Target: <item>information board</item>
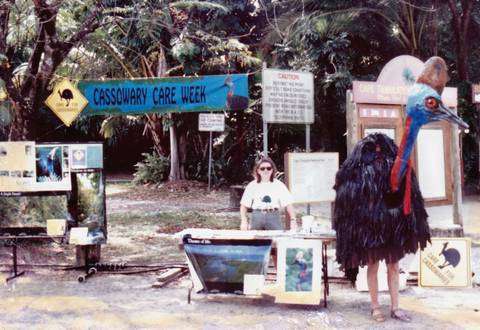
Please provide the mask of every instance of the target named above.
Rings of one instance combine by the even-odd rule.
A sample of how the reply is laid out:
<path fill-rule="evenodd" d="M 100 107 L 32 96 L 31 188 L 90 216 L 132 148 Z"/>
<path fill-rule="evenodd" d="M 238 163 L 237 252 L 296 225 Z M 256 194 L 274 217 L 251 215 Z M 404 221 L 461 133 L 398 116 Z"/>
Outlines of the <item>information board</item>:
<path fill-rule="evenodd" d="M 199 124 L 199 131 L 212 131 L 223 132 L 225 129 L 225 118 L 224 114 L 215 114 L 201 113 L 198 120 Z"/>
<path fill-rule="evenodd" d="M 36 145 L 35 142 L 0 142 L 0 193 L 21 192 L 60 191 L 67 191 L 71 190 L 71 184 L 68 149 L 61 145 L 53 144 L 48 144 Z"/>
<path fill-rule="evenodd" d="M 293 196 L 294 203 L 306 203 L 328 201 L 333 201 L 335 197 L 335 192 L 333 188 L 335 181 L 335 176 L 339 167 L 339 157 L 338 153 L 330 153 L 318 152 L 316 153 L 287 153 L 286 158 L 287 184 L 289 189 Z"/>
<path fill-rule="evenodd" d="M 264 69 L 262 72 L 262 91 L 263 117 L 266 122 L 271 123 L 286 123 L 309 124 L 314 123 L 314 93 L 313 74 L 308 72 L 299 72 L 271 69 Z"/>

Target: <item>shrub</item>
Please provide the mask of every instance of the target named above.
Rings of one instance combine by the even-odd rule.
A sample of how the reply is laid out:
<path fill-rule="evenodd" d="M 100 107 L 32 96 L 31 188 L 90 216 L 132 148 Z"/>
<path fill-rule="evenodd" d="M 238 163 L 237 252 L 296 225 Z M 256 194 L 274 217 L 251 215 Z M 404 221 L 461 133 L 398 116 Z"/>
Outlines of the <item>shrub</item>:
<path fill-rule="evenodd" d="M 160 156 L 155 152 L 151 153 L 142 153 L 144 160 L 140 162 L 135 165 L 136 169 L 133 182 L 134 184 L 155 183 L 159 183 L 164 181 L 168 178 L 170 163 L 169 157 Z"/>

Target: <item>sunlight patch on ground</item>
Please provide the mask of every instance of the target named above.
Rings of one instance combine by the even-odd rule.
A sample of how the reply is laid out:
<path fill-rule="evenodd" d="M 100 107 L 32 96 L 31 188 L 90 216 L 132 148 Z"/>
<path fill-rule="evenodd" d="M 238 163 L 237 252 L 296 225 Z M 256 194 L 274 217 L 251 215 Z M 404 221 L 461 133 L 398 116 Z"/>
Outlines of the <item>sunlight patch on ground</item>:
<path fill-rule="evenodd" d="M 27 296 L 23 296 L 19 297 L 9 298 L 0 300 L 0 310 L 10 313 L 14 313 L 22 310 L 26 308 L 48 312 L 59 312 L 78 311 L 80 310 L 86 313 L 89 313 L 93 311 L 103 310 L 107 309 L 108 305 L 96 299 L 85 298 L 74 296 L 76 297 L 68 296 L 43 296 L 39 297 Z"/>
<path fill-rule="evenodd" d="M 105 188 L 106 194 L 106 196 L 110 196 L 116 194 L 124 193 L 129 191 L 131 189 L 129 185 L 127 184 L 110 184 L 110 183 L 106 185 L 106 190 Z"/>

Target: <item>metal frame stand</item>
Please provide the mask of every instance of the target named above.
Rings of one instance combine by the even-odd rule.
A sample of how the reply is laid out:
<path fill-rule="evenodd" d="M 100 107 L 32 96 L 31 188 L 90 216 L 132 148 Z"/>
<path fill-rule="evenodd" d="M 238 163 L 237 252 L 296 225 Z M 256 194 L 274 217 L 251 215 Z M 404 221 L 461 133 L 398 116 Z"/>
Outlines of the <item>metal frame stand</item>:
<path fill-rule="evenodd" d="M 328 257 L 327 253 L 328 247 L 328 242 L 322 242 L 322 268 L 323 276 L 322 276 L 324 287 L 324 307 L 327 308 L 327 296 L 329 295 L 329 291 L 328 270 Z"/>
<path fill-rule="evenodd" d="M 12 242 L 12 252 L 13 270 L 13 275 L 7 278 L 6 281 L 7 282 L 25 274 L 25 271 L 18 273 L 18 269 L 17 264 L 18 266 L 17 257 L 17 246 L 16 242 Z"/>

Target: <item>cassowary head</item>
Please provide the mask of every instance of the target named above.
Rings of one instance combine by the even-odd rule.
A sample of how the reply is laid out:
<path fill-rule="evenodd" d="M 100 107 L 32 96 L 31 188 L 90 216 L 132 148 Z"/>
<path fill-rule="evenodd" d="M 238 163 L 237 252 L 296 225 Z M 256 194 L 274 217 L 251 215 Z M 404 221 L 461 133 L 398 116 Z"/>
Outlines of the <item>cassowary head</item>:
<path fill-rule="evenodd" d="M 442 103 L 440 96 L 449 78 L 446 63 L 441 57 L 433 57 L 426 61 L 423 69 L 409 93 L 406 108 L 407 115 L 404 134 L 393 166 L 391 172 L 390 182 L 391 190 L 394 192 L 398 191 L 401 182 L 410 167 L 410 156 L 419 131 L 422 126 L 431 122 L 443 120 L 456 124 L 463 128 L 469 128 L 465 122 Z M 404 197 L 404 214 L 409 214 L 411 210 L 410 206 L 411 197 L 410 199 L 409 187 Z M 410 187 L 410 173 L 406 177 L 406 186 Z"/>
<path fill-rule="evenodd" d="M 439 57 L 431 57 L 425 64 L 424 68 L 410 92 L 407 103 L 407 116 L 411 118 L 413 124 L 417 126 L 421 126 L 431 122 L 445 120 L 458 125 L 463 128 L 469 128 L 465 122 L 442 103 L 440 96 L 448 80 L 449 80 L 447 67 L 445 61 Z"/>

